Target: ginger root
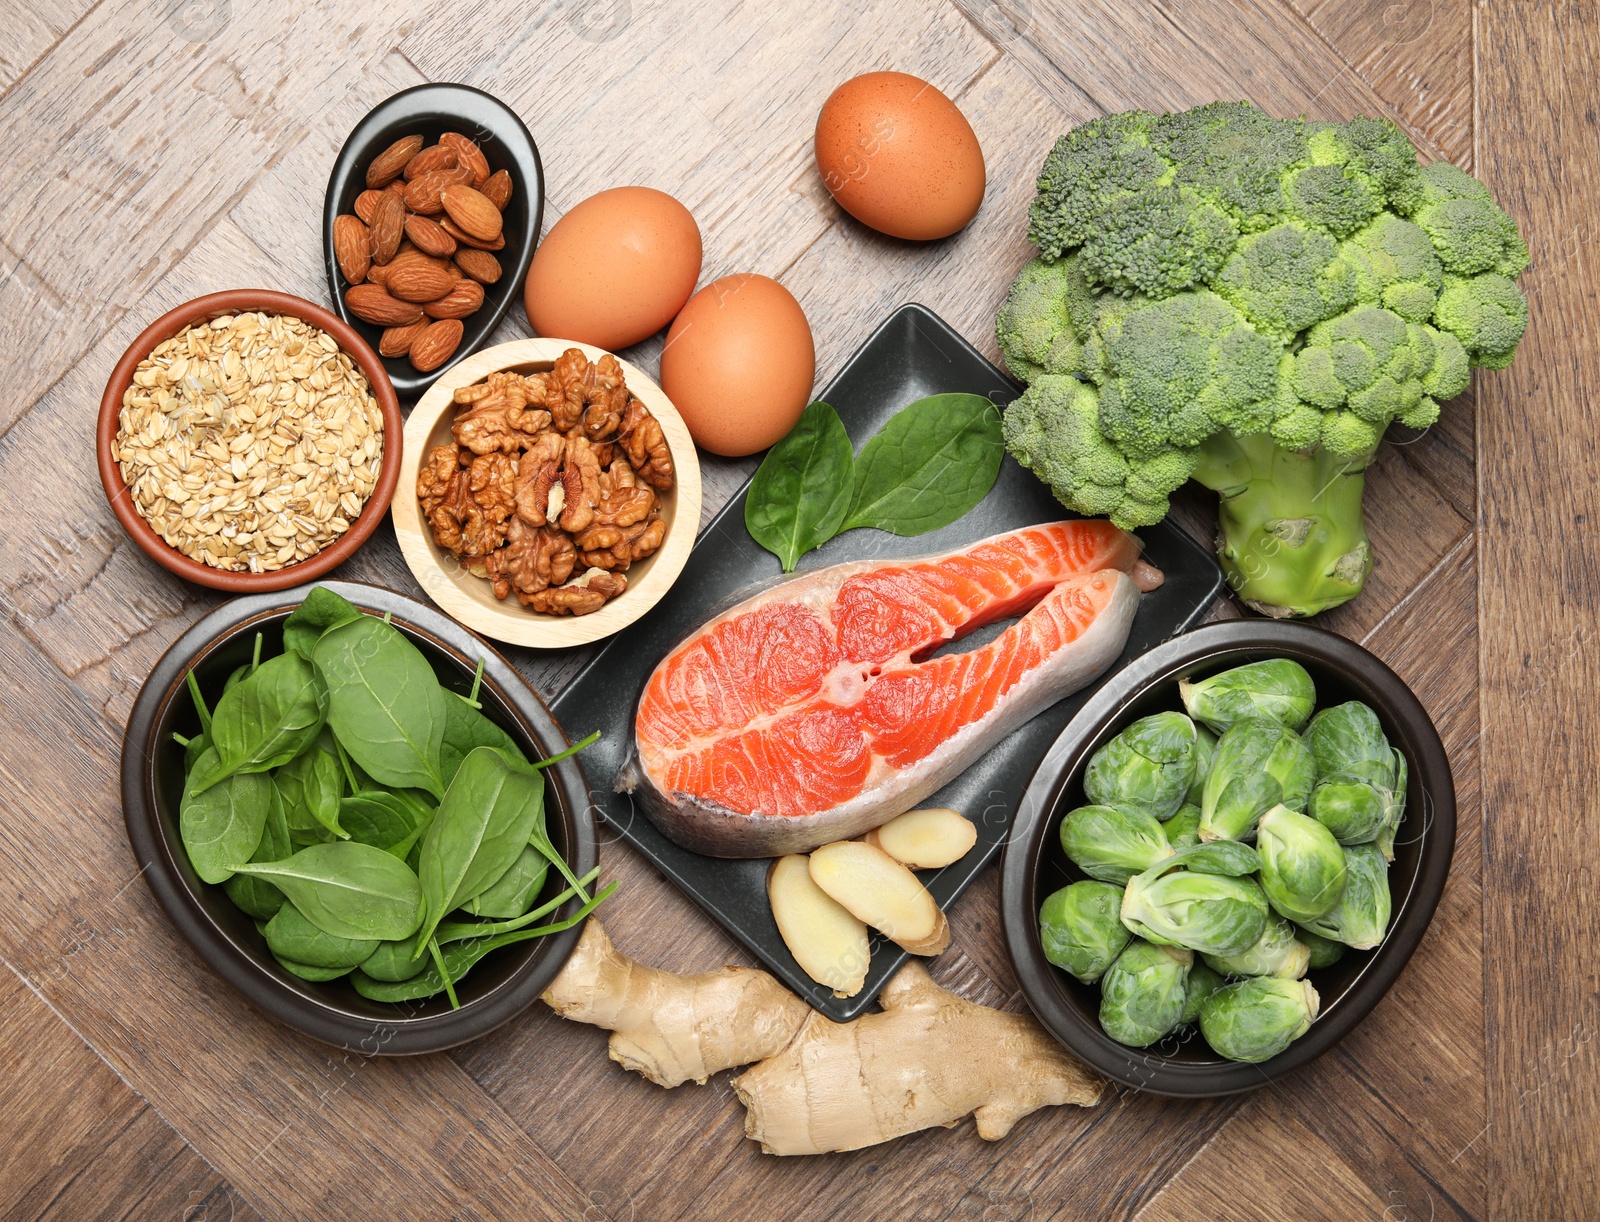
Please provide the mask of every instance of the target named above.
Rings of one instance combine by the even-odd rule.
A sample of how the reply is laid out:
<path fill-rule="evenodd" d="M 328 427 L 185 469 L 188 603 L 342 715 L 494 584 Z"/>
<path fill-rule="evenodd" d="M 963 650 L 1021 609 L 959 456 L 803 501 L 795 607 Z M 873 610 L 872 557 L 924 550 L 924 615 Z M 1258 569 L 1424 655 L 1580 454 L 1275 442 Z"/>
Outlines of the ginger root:
<path fill-rule="evenodd" d="M 765 972 L 732 967 L 696 976 L 681 976 L 634 963 L 615 949 L 596 919 L 590 918 L 574 954 L 543 998 L 559 1015 L 611 1029 L 611 1058 L 665 1087 L 705 1078 L 721 1069 L 758 1062 L 731 1083 L 747 1111 L 745 1133 L 773 1155 L 850 1151 L 934 1126 L 951 1127 L 971 1112 L 980 1136 L 991 1141 L 1005 1136 L 1020 1118 L 1043 1107 L 1070 1103 L 1088 1106 L 1098 1102 L 1105 1082 L 1065 1053 L 1030 1017 L 991 1009 L 963 999 L 934 983 L 920 963 L 909 962 L 884 986 L 881 1011 L 840 1025 L 817 1014 Z"/>

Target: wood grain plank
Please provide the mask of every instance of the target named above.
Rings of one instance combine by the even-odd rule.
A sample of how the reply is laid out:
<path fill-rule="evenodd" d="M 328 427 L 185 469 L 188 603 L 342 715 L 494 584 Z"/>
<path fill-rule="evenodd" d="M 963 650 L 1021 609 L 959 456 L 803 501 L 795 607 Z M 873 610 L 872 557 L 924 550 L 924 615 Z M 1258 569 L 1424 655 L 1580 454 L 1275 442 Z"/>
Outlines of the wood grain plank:
<path fill-rule="evenodd" d="M 0 356 L 10 392 L 0 410 L 0 430 L 7 427 L 202 238 L 257 176 L 301 140 L 327 97 L 336 95 L 391 47 L 406 25 L 407 10 L 424 4 L 391 3 L 373 9 L 329 8 L 301 0 L 281 4 L 220 6 L 226 17 L 214 30 L 204 17 L 207 6 L 163 6 L 125 0 L 103 5 L 95 20 L 73 25 L 42 63 L 0 96 L 0 117 L 10 152 L 0 178 L 8 204 L 0 229 L 8 275 L 0 286 Z"/>
<path fill-rule="evenodd" d="M 1600 132 L 1587 68 L 1600 54 L 1600 16 L 1590 5 L 1485 6 L 1479 8 L 1478 170 L 1497 198 L 1537 240 L 1536 265 L 1523 279 L 1532 317 L 1514 366 L 1482 381 L 1478 395 L 1481 682 L 1484 801 L 1494 817 L 1485 824 L 1485 953 L 1494 967 L 1487 975 L 1489 1126 L 1481 1138 L 1489 1164 L 1489 1212 L 1493 1217 L 1562 1219 L 1589 1216 L 1600 1190 L 1600 1085 L 1594 1036 L 1600 1025 L 1600 908 L 1581 900 L 1595 889 L 1594 869 L 1548 833 L 1551 816 L 1591 829 L 1600 751 L 1588 726 L 1593 708 L 1592 658 L 1600 583 L 1593 532 L 1600 515 L 1596 481 L 1597 389 L 1594 354 L 1599 351 L 1591 199 L 1600 176 Z"/>
<path fill-rule="evenodd" d="M 7 964 L 0 968 L 0 1086 L 8 1105 L 0 1111 L 0 1147 L 7 1152 L 0 1170 L 0 1214 L 10 1218 L 181 1217 L 210 1198 L 230 1204 L 230 1216 L 244 1222 L 258 1215 L 145 1101 L 129 1088 Z"/>
<path fill-rule="evenodd" d="M 0 623 L 0 663 L 12 681 L 0 695 L 0 801 L 32 817 L 14 821 L 0 847 L 0 881 L 21 900 L 0 912 L 0 951 L 33 988 L 65 1015 L 108 1064 L 165 1116 L 174 1117 L 205 1159 L 263 1210 L 302 1216 L 346 1215 L 374 1207 L 466 1217 L 578 1217 L 592 1204 L 510 1117 L 449 1058 L 377 1059 L 315 1043 L 264 1016 L 198 962 L 137 876 L 124 841 L 117 794 L 118 735 L 9 623 Z M 32 747 L 38 741 L 76 744 L 57 768 L 41 774 Z"/>
<path fill-rule="evenodd" d="M 92 0 L 68 0 L 64 3 L 20 3 L 15 0 L 0 0 L 0 27 L 6 31 L 6 38 L 0 42 L 0 95 L 7 89 L 57 42 L 63 33 L 91 6 Z"/>
<path fill-rule="evenodd" d="M 1427 134 L 1443 155 L 1471 172 L 1473 151 L 1473 108 L 1472 3 L 1468 0 L 1409 0 L 1400 4 L 1388 0 L 1288 0 L 1307 21 L 1407 124 Z"/>

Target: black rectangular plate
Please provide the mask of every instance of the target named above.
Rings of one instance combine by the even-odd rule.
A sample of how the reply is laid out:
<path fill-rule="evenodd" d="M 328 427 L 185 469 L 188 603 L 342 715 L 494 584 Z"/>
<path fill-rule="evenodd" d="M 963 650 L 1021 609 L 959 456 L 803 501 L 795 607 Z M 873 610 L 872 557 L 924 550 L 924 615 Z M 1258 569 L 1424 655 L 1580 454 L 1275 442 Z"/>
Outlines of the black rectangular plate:
<path fill-rule="evenodd" d="M 779 561 L 752 540 L 742 522 L 748 483 L 706 527 L 676 584 L 653 610 L 610 640 L 549 706 L 573 742 L 599 729 L 604 737 L 583 754 L 584 771 L 598 784 L 592 800 L 603 819 L 813 1007 L 834 1021 L 848 1021 L 863 1012 L 908 955 L 874 933 L 866 986 L 854 997 L 840 999 L 805 975 L 782 941 L 767 900 L 765 881 L 769 860 L 719 860 L 684 850 L 661 835 L 626 794 L 610 793 L 610 783 L 627 754 L 637 698 L 659 659 L 743 587 L 781 575 Z M 921 305 L 908 304 L 895 311 L 858 350 L 820 397 L 836 408 L 857 449 L 901 408 L 926 395 L 951 392 L 983 393 L 1002 405 L 1017 397 L 1017 387 L 936 315 Z M 1052 742 L 1098 682 L 1036 716 L 922 805 L 953 807 L 978 824 L 978 843 L 961 861 L 920 876 L 942 908 L 947 909 L 1002 846 L 1020 797 Z M 845 533 L 801 559 L 801 570 L 866 558 L 913 556 L 948 551 L 996 533 L 1069 517 L 1045 485 L 1007 456 L 992 491 L 974 511 L 941 530 L 910 539 L 865 529 Z M 1146 558 L 1166 574 L 1162 587 L 1142 599 L 1124 654 L 1106 673 L 1197 622 L 1222 588 L 1222 575 L 1213 558 L 1173 524 L 1141 529 Z M 1003 630 L 999 623 L 966 637 L 953 648 L 968 649 Z"/>

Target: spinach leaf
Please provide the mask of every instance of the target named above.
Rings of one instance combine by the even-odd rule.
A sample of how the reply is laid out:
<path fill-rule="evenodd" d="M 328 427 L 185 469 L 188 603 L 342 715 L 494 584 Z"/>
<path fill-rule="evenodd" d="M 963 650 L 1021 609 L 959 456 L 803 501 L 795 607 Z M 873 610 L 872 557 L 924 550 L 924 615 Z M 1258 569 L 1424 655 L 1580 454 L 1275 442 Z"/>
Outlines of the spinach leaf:
<path fill-rule="evenodd" d="M 208 748 L 200 757 L 185 786 L 179 813 L 180 836 L 196 873 L 207 883 L 221 883 L 232 877 L 234 862 L 248 861 L 259 847 L 269 809 L 272 780 L 263 773 L 239 774 L 219 782 L 215 779 L 221 768 L 215 748 Z"/>
<path fill-rule="evenodd" d="M 235 874 L 223 883 L 225 892 L 235 905 L 250 916 L 263 920 L 271 919 L 285 903 L 285 897 L 277 887 L 263 879 L 241 874 Z M 293 852 L 283 801 L 277 786 L 273 784 L 270 791 L 266 818 L 260 842 L 251 860 L 257 862 L 283 860 Z"/>
<path fill-rule="evenodd" d="M 283 642 L 285 651 L 296 654 L 308 661 L 312 659 L 315 644 L 326 631 L 360 617 L 362 612 L 342 597 L 325 587 L 317 586 L 310 591 L 304 601 L 286 619 L 283 626 Z"/>
<path fill-rule="evenodd" d="M 274 883 L 315 927 L 339 937 L 391 940 L 407 937 L 417 929 L 422 915 L 422 890 L 415 873 L 403 862 L 380 849 L 350 840 L 306 847 L 282 862 L 246 864 L 235 868 L 240 872 L 264 878 Z"/>
<path fill-rule="evenodd" d="M 263 933 L 269 948 L 277 957 L 313 967 L 331 968 L 335 967 L 352 968 L 368 958 L 380 943 L 375 939 L 355 939 L 339 937 L 326 933 L 313 924 L 291 904 L 284 904 L 266 925 Z"/>
<path fill-rule="evenodd" d="M 203 734 L 209 736 L 212 723 L 212 715 L 201 691 L 196 673 L 192 668 L 185 677 L 202 729 Z"/>
<path fill-rule="evenodd" d="M 424 943 L 448 912 L 486 890 L 508 870 L 529 843 L 543 815 L 544 781 L 541 773 L 492 747 L 477 747 L 466 756 L 421 843 L 418 873 L 427 910 L 421 928 Z"/>
<path fill-rule="evenodd" d="M 184 744 L 184 763 L 186 775 L 192 774 L 200 758 L 212 745 L 210 736 L 207 732 L 203 732 Z"/>
<path fill-rule="evenodd" d="M 471 915 L 492 918 L 515 918 L 527 913 L 545 880 L 550 863 L 544 855 L 530 845 L 525 847 L 510 868 L 493 884 L 477 896 L 460 905 L 460 910 Z M 440 934 L 441 941 L 451 940 Z"/>
<path fill-rule="evenodd" d="M 258 666 L 250 676 L 222 695 L 214 712 L 210 734 L 221 764 L 220 771 L 206 783 L 212 785 L 236 773 L 265 771 L 290 762 L 308 748 L 322 730 L 328 707 L 327 694 L 314 667 L 299 656 L 285 653 Z"/>
<path fill-rule="evenodd" d="M 442 778 L 447 789 L 464 759 L 473 749 L 482 746 L 496 747 L 519 759 L 525 758 L 513 739 L 489 718 L 452 692 L 444 700 L 444 728 L 440 754 Z"/>
<path fill-rule="evenodd" d="M 617 884 L 612 882 L 572 916 L 550 925 L 510 932 L 492 937 L 463 940 L 442 948 L 442 958 L 452 984 L 460 981 L 473 966 L 491 952 L 509 945 L 563 931 L 579 924 L 605 899 L 615 892 Z M 437 964 L 431 964 L 405 981 L 392 982 L 376 980 L 359 968 L 352 976 L 351 983 L 359 994 L 371 1000 L 386 1002 L 399 1002 L 429 997 L 446 990 L 446 977 L 440 972 Z"/>
<path fill-rule="evenodd" d="M 784 572 L 792 572 L 799 557 L 838 534 L 850 505 L 855 472 L 851 441 L 835 410 L 828 403 L 816 402 L 806 407 L 795 427 L 767 453 L 752 479 L 745 504 L 745 523 L 754 541 L 779 557 Z"/>
<path fill-rule="evenodd" d="M 526 906 L 522 913 L 509 919 L 492 922 L 476 921 L 443 921 L 436 931 L 435 940 L 442 944 L 475 937 L 492 936 L 522 928 L 559 907 L 578 893 L 574 889 L 568 888 L 537 908 L 530 911 Z M 599 874 L 598 865 L 584 876 L 581 882 L 590 885 Z M 468 911 L 464 906 L 460 911 Z"/>
<path fill-rule="evenodd" d="M 376 950 L 359 965 L 362 972 L 374 980 L 395 983 L 411 979 L 426 969 L 428 964 L 426 959 L 419 957 L 417 935 L 413 935 L 405 939 L 380 942 Z"/>
<path fill-rule="evenodd" d="M 383 791 L 373 790 L 348 795 L 339 801 L 339 820 L 353 840 L 389 851 L 403 842 L 408 842 L 420 821 L 415 809 L 396 795 Z"/>
<path fill-rule="evenodd" d="M 308 830 L 318 824 L 342 839 L 350 835 L 341 824 L 341 797 L 344 781 L 338 761 L 333 753 L 322 746 L 320 739 L 318 745 L 279 768 L 274 775 L 285 799 L 287 819 L 292 830 Z"/>
<path fill-rule="evenodd" d="M 867 442 L 856 462 L 853 496 L 841 530 L 872 527 L 903 536 L 922 534 L 951 523 L 975 507 L 994 485 L 1004 451 L 1000 410 L 984 396 L 968 394 L 941 394 L 920 399 L 896 414 L 880 432 Z"/>
<path fill-rule="evenodd" d="M 313 982 L 326 982 L 351 974 L 351 967 L 321 967 L 299 963 L 274 954 L 275 959 L 284 970 L 297 977 Z"/>
<path fill-rule="evenodd" d="M 327 631 L 316 643 L 312 659 L 326 681 L 328 693 L 328 723 L 340 745 L 369 776 L 386 787 L 423 788 L 438 798 L 445 793 L 439 757 L 445 722 L 445 694 L 424 656 L 398 629 L 366 615 Z"/>

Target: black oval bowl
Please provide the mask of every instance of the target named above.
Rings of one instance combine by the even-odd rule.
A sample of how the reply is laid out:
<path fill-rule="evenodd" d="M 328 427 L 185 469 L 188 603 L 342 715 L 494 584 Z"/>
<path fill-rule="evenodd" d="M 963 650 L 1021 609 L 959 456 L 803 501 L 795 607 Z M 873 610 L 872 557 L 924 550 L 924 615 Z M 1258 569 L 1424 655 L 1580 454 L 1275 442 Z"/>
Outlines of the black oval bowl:
<path fill-rule="evenodd" d="M 1024 996 L 1044 1026 L 1082 1061 L 1125 1086 L 1175 1097 L 1211 1097 L 1252 1090 L 1309 1062 L 1336 1044 L 1369 1013 L 1402 971 L 1432 918 L 1447 878 L 1455 842 L 1455 798 L 1450 766 L 1435 727 L 1421 703 L 1396 674 L 1361 646 L 1322 630 L 1295 623 L 1249 620 L 1209 625 L 1169 640 L 1139 658 L 1105 683 L 1063 731 L 1039 767 L 1022 801 L 1002 858 L 1001 907 L 1005 936 Z M 1100 984 L 1084 985 L 1045 959 L 1037 918 L 1043 900 L 1056 889 L 1085 877 L 1066 857 L 1059 844 L 1060 816 L 1085 802 L 1080 777 L 1089 756 L 1130 722 L 1153 712 L 1183 709 L 1176 683 L 1267 657 L 1288 657 L 1303 663 L 1316 684 L 1319 708 L 1357 698 L 1374 708 L 1392 745 L 1404 753 L 1410 765 L 1406 810 L 1389 875 L 1394 910 L 1386 940 L 1372 951 L 1348 950 L 1335 965 L 1308 973 L 1322 1000 L 1312 1028 L 1278 1056 L 1256 1065 L 1227 1061 L 1212 1052 L 1194 1026 L 1145 1049 L 1128 1048 L 1105 1035 L 1098 1022 Z"/>
<path fill-rule="evenodd" d="M 277 965 L 251 918 L 232 904 L 221 886 L 200 882 L 181 844 L 177 817 L 183 782 L 183 755 L 171 733 L 198 734 L 198 718 L 185 681 L 194 667 L 204 693 L 218 692 L 233 668 L 249 660 L 257 631 L 268 654 L 281 650 L 281 623 L 312 587 L 234 598 L 196 623 L 160 658 L 134 704 L 124 739 L 121 774 L 125 820 L 134 855 L 150 888 L 179 931 L 209 965 L 266 1012 L 318 1039 L 366 1054 L 414 1054 L 438 1051 L 484 1035 L 524 1010 L 552 982 L 577 943 L 582 927 L 503 948 L 484 958 L 456 988 L 462 1008 L 452 1011 L 443 995 L 404 1004 L 377 1003 L 361 997 L 345 979 L 316 984 L 294 977 Z M 532 760 L 564 749 L 567 738 L 546 708 L 505 659 L 475 636 L 435 610 L 389 591 L 358 583 L 332 581 L 320 583 L 372 614 L 392 613 L 393 623 L 421 649 L 445 687 L 467 693 L 479 658 L 486 662 L 480 696 L 484 712 L 516 741 Z M 597 849 L 587 781 L 575 757 L 547 768 L 547 829 L 552 842 L 580 877 L 595 866 Z M 576 909 L 571 900 L 551 920 Z"/>
<path fill-rule="evenodd" d="M 513 195 L 503 215 L 506 246 L 495 254 L 502 266 L 501 280 L 485 287 L 484 305 L 464 321 L 463 341 L 447 364 L 426 374 L 417 371 L 406 357 L 382 358 L 399 399 L 413 403 L 443 372 L 484 345 L 521 291 L 541 230 L 544 192 L 541 160 L 534 139 L 515 112 L 487 93 L 460 84 L 424 84 L 395 94 L 370 111 L 350 134 L 335 161 L 325 197 L 323 232 L 325 263 L 333 309 L 377 351 L 382 329 L 353 316 L 344 302 L 346 284 L 333 253 L 333 223 L 338 214 L 353 214 L 355 198 L 365 189 L 366 168 L 379 153 L 405 135 L 422 134 L 431 145 L 445 131 L 458 131 L 479 143 L 492 172 L 506 168 L 514 182 Z"/>

